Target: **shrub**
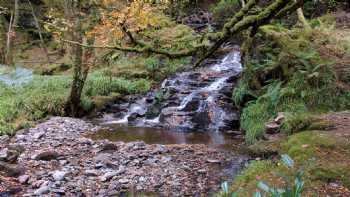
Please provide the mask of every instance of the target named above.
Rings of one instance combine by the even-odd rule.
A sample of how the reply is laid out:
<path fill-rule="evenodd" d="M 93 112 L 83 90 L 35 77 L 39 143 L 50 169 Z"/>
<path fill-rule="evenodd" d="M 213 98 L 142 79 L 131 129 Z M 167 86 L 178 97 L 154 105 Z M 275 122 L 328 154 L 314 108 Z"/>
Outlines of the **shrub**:
<path fill-rule="evenodd" d="M 286 132 L 290 133 L 307 127 L 310 123 L 306 114 L 310 114 L 331 111 L 349 109 L 350 105 L 348 101 L 350 93 L 339 84 L 349 84 L 345 77 L 341 78 L 345 68 L 350 69 L 343 63 L 350 60 L 346 53 L 348 41 L 344 40 L 340 42 L 341 38 L 335 39 L 331 39 L 332 34 L 330 34 L 331 28 L 328 24 L 322 25 L 309 32 L 303 29 L 295 28 L 289 30 L 284 28 L 279 25 L 268 25 L 261 28 L 260 39 L 262 39 L 260 44 L 257 48 L 264 51 L 258 59 L 252 59 L 248 66 L 246 67 L 238 87 L 234 90 L 233 99 L 236 104 L 243 102 L 244 95 L 253 95 L 257 97 L 257 100 L 248 102 L 242 112 L 241 119 L 241 126 L 246 132 L 246 140 L 250 145 L 263 136 L 266 122 L 275 117 L 278 112 L 284 112 L 290 115 L 287 119 L 282 128 Z"/>

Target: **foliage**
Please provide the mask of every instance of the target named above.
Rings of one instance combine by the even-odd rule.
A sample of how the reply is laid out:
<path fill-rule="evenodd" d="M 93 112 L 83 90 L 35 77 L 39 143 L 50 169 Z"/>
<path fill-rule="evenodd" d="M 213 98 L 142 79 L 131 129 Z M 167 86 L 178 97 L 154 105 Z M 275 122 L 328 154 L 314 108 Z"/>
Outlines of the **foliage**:
<path fill-rule="evenodd" d="M 350 93 L 344 89 L 338 84 L 346 84 L 350 81 L 341 81 L 341 76 L 344 70 L 344 59 L 350 59 L 346 55 L 347 45 L 348 41 L 343 40 L 342 43 L 335 39 L 331 39 L 331 27 L 325 23 L 321 23 L 324 25 L 316 27 L 312 31 L 296 28 L 290 30 L 286 29 L 280 25 L 270 25 L 262 27 L 260 36 L 261 44 L 257 47 L 263 56 L 259 61 L 252 59 L 243 74 L 243 78 L 238 89 L 234 91 L 234 99 L 235 103 L 243 103 L 243 95 L 248 94 L 258 96 L 255 101 L 247 103 L 247 107 L 243 109 L 241 120 L 241 126 L 246 131 L 246 139 L 247 143 L 253 143 L 259 138 L 263 136 L 266 122 L 277 115 L 277 112 L 285 112 L 296 117 L 300 114 L 322 112 L 346 109 L 350 107 L 348 100 Z M 306 127 L 308 121 L 299 122 L 295 120 L 285 123 L 283 129 L 288 132 L 301 129 L 296 127 Z M 266 38 L 269 42 L 264 42 Z M 343 69 L 341 72 L 338 67 Z M 290 124 L 294 121 L 295 125 Z"/>
<path fill-rule="evenodd" d="M 211 7 L 210 9 L 213 14 L 214 19 L 220 23 L 224 23 L 232 14 L 238 10 L 239 10 L 239 0 L 220 0 L 220 1 Z"/>
<path fill-rule="evenodd" d="M 261 181 L 257 182 L 257 187 L 269 196 L 274 197 L 302 197 L 302 191 L 304 186 L 304 182 L 302 180 L 303 172 L 301 169 L 295 170 L 294 160 L 284 153 L 281 157 L 282 164 L 286 167 L 286 171 L 292 171 L 292 175 L 288 172 L 288 174 L 280 174 L 279 176 L 284 180 L 285 184 L 284 188 L 272 187 L 268 186 L 265 182 Z M 247 170 L 243 172 L 244 176 L 247 181 L 250 181 L 254 178 L 248 178 L 251 176 L 250 173 L 254 176 L 260 172 L 257 167 L 267 162 L 258 162 L 252 164 Z M 240 191 L 231 192 L 226 181 L 222 185 L 222 189 L 221 196 L 226 197 L 233 197 L 241 195 Z M 252 197 L 259 196 L 263 196 L 261 192 L 255 192 Z M 242 175 L 234 180 L 242 182 Z M 262 172 L 271 169 L 267 165 Z M 250 170 L 254 170 L 251 173 Z"/>
<path fill-rule="evenodd" d="M 304 184 L 302 180 L 303 171 L 302 170 L 298 170 L 294 175 L 294 179 L 291 181 L 286 180 L 287 184 L 283 189 L 277 188 L 272 188 L 267 185 L 263 182 L 259 182 L 258 185 L 259 189 L 260 189 L 269 194 L 273 197 L 301 197 Z M 290 169 L 294 169 L 294 162 L 289 156 L 285 154 L 281 156 L 282 160 L 281 158 L 283 164 Z M 282 177 L 286 177 L 283 174 Z"/>

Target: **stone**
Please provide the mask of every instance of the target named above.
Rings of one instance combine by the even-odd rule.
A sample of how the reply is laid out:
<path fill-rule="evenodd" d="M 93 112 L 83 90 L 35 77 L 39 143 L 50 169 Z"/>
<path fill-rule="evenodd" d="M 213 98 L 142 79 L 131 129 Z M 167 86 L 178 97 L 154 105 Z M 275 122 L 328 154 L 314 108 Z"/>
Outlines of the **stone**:
<path fill-rule="evenodd" d="M 98 176 L 98 174 L 99 174 L 97 170 L 86 170 L 85 173 L 86 176 Z"/>
<path fill-rule="evenodd" d="M 5 176 L 13 177 L 17 177 L 23 174 L 24 173 L 24 169 L 18 165 L 6 163 L 7 162 L 0 161 L 0 171 L 3 172 L 4 172 Z"/>
<path fill-rule="evenodd" d="M 129 184 L 127 183 L 132 182 L 128 179 L 120 179 L 117 181 L 121 184 Z"/>
<path fill-rule="evenodd" d="M 167 163 L 171 161 L 172 159 L 172 157 L 168 156 L 163 156 L 161 159 L 162 164 L 163 163 Z"/>
<path fill-rule="evenodd" d="M 0 143 L 3 144 L 7 143 L 10 139 L 11 138 L 7 135 L 2 135 L 4 136 L 0 136 Z"/>
<path fill-rule="evenodd" d="M 36 190 L 35 189 L 34 195 L 40 195 L 38 196 L 49 193 L 50 191 L 50 187 L 45 185 L 42 186 Z"/>
<path fill-rule="evenodd" d="M 62 171 L 56 171 L 52 173 L 52 177 L 53 177 L 55 181 L 62 181 L 65 177 L 67 173 L 68 172 Z"/>
<path fill-rule="evenodd" d="M 56 159 L 61 156 L 60 154 L 55 151 L 51 150 L 47 150 L 49 151 L 44 151 L 38 154 L 33 157 L 34 160 L 41 160 L 48 161 Z"/>
<path fill-rule="evenodd" d="M 276 118 L 275 117 L 274 122 L 278 123 L 276 124 L 281 124 L 285 118 L 285 116 L 283 112 L 278 112 L 278 114 Z"/>
<path fill-rule="evenodd" d="M 206 161 L 209 163 L 221 163 L 221 161 L 216 159 L 207 159 Z"/>
<path fill-rule="evenodd" d="M 112 143 L 104 143 L 105 144 L 102 144 L 100 149 L 102 150 L 100 151 L 116 151 L 118 150 L 118 146 Z"/>
<path fill-rule="evenodd" d="M 108 172 L 104 174 L 104 175 L 100 177 L 100 180 L 103 182 L 105 182 L 113 178 L 113 177 L 118 175 L 118 172 L 114 171 L 110 172 Z"/>
<path fill-rule="evenodd" d="M 35 139 L 39 139 L 44 136 L 45 133 L 43 132 L 36 132 L 35 134 L 34 132 L 33 138 Z"/>
<path fill-rule="evenodd" d="M 23 147 L 18 145 L 11 145 L 7 147 L 9 148 L 4 148 L 0 150 L 0 161 L 3 161 L 11 163 L 15 163 L 20 154 L 24 151 Z"/>
<path fill-rule="evenodd" d="M 22 175 L 18 177 L 18 179 L 19 183 L 24 184 L 26 184 L 28 181 L 30 177 L 29 175 Z"/>
<path fill-rule="evenodd" d="M 237 136 L 238 135 L 242 135 L 242 132 L 240 131 L 231 130 L 224 132 L 231 135 L 233 135 Z"/>
<path fill-rule="evenodd" d="M 275 122 L 269 122 L 265 124 L 265 129 L 267 134 L 274 134 L 279 133 L 280 129 L 280 125 Z"/>

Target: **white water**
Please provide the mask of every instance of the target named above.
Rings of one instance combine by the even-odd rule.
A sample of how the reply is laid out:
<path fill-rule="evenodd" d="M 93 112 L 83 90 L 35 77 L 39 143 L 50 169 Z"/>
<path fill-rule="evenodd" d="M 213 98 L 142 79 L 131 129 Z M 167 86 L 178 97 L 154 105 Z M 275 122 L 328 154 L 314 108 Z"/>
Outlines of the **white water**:
<path fill-rule="evenodd" d="M 173 78 L 169 78 L 164 80 L 161 85 L 161 90 L 167 91 L 171 87 L 178 91 L 178 92 L 174 94 L 179 94 L 180 96 L 176 95 L 180 100 L 181 98 L 179 106 L 166 107 L 160 110 L 166 109 L 171 112 L 174 112 L 174 117 L 177 116 L 175 111 L 183 111 L 190 103 L 194 99 L 200 99 L 200 103 L 197 110 L 193 110 L 198 113 L 210 111 L 210 119 L 209 130 L 218 131 L 220 127 L 224 126 L 223 120 L 226 115 L 226 111 L 222 107 L 218 105 L 219 97 L 217 96 L 221 94 L 218 92 L 231 83 L 228 82 L 231 77 L 236 75 L 242 71 L 242 66 L 240 63 L 240 53 L 236 51 L 230 53 L 226 56 L 217 64 L 205 69 L 203 73 L 200 71 L 179 73 Z M 128 110 L 121 119 L 110 121 L 111 124 L 127 124 L 130 116 L 134 114 L 144 114 L 147 110 L 149 104 L 146 103 L 146 97 L 141 99 L 130 105 Z M 141 127 L 146 125 L 153 126 L 161 124 L 159 116 L 153 119 L 139 118 L 135 125 Z M 199 85 L 203 84 L 201 78 L 207 76 L 216 79 L 204 87 Z M 181 123 L 178 127 L 191 127 L 191 119 L 187 119 Z M 191 92 L 181 97 L 182 91 L 186 92 L 190 91 Z M 199 78 L 197 78 L 196 74 L 200 74 Z"/>

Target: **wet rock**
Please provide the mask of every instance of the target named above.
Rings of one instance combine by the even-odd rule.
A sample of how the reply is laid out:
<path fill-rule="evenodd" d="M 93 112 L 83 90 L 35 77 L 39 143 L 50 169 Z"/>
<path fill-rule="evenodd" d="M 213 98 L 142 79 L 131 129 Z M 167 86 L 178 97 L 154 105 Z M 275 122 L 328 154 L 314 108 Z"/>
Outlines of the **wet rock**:
<path fill-rule="evenodd" d="M 280 125 L 278 123 L 274 122 L 269 122 L 265 124 L 265 129 L 267 134 L 274 134 L 279 132 L 280 130 Z"/>
<path fill-rule="evenodd" d="M 44 185 L 39 188 L 40 189 L 35 190 L 34 195 L 40 195 L 38 196 L 46 194 L 50 192 L 50 187 L 45 185 Z"/>
<path fill-rule="evenodd" d="M 10 139 L 11 138 L 7 135 L 4 135 L 0 136 L 0 144 L 2 144 L 7 143 Z"/>
<path fill-rule="evenodd" d="M 112 143 L 104 143 L 105 144 L 102 144 L 100 149 L 102 150 L 100 151 L 116 151 L 118 150 L 118 146 Z"/>
<path fill-rule="evenodd" d="M 22 175 L 18 177 L 18 179 L 19 183 L 24 184 L 26 184 L 28 181 L 30 177 L 29 175 Z"/>
<path fill-rule="evenodd" d="M 61 195 L 65 195 L 66 192 L 65 189 L 60 189 L 62 188 L 58 189 L 52 189 L 50 190 L 53 194 L 54 193 Z"/>
<path fill-rule="evenodd" d="M 47 150 L 49 151 L 44 151 L 40 153 L 39 152 L 36 156 L 35 154 L 33 158 L 35 160 L 41 160 L 48 161 L 56 159 L 61 156 L 58 152 L 51 150 Z"/>

